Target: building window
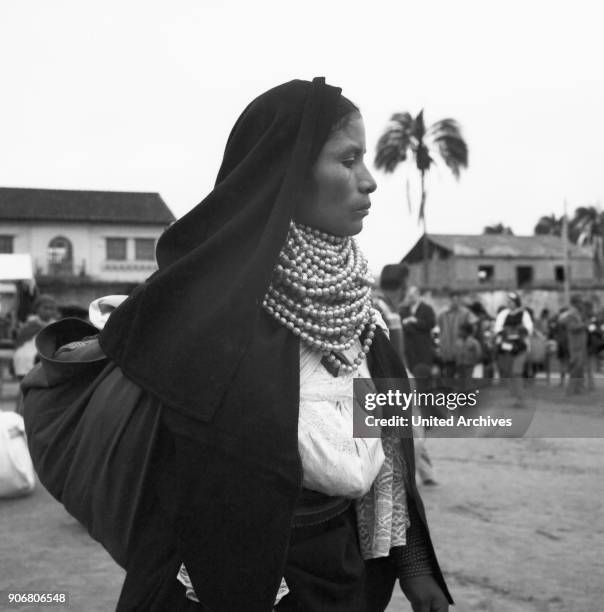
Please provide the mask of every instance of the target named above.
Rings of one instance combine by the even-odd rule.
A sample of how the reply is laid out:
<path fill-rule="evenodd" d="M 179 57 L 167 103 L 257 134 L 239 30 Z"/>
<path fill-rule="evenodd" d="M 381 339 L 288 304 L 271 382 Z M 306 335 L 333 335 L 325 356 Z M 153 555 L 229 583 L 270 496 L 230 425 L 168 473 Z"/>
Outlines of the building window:
<path fill-rule="evenodd" d="M 494 266 L 490 265 L 479 265 L 478 268 L 478 279 L 479 283 L 485 283 L 492 282 L 494 278 Z"/>
<path fill-rule="evenodd" d="M 533 266 L 517 266 L 516 271 L 517 287 L 520 288 L 529 285 L 533 282 Z"/>
<path fill-rule="evenodd" d="M 138 261 L 155 261 L 155 239 L 151 238 L 135 238 L 135 259 Z"/>
<path fill-rule="evenodd" d="M 10 235 L 0 235 L 0 253 L 5 254 L 12 254 L 14 251 L 14 247 L 13 243 L 14 241 L 14 237 Z"/>
<path fill-rule="evenodd" d="M 48 271 L 48 275 L 69 275 L 73 274 L 73 250 L 71 241 L 65 237 L 61 236 L 57 236 L 50 241 L 47 249 Z"/>
<path fill-rule="evenodd" d="M 113 237 L 111 238 L 106 238 L 106 259 L 113 261 L 125 261 L 127 258 L 127 238 L 122 238 Z"/>
<path fill-rule="evenodd" d="M 560 265 L 556 265 L 554 270 L 555 278 L 556 282 L 563 283 L 565 280 L 565 273 L 564 266 Z"/>

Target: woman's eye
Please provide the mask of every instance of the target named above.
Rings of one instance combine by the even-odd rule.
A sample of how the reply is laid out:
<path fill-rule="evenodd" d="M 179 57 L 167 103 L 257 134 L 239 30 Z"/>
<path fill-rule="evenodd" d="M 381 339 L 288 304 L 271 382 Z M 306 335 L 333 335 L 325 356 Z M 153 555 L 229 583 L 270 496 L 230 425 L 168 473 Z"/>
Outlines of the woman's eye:
<path fill-rule="evenodd" d="M 350 168 L 353 166 L 356 160 L 355 158 L 348 158 L 350 159 L 343 160 L 342 163 L 345 167 Z"/>

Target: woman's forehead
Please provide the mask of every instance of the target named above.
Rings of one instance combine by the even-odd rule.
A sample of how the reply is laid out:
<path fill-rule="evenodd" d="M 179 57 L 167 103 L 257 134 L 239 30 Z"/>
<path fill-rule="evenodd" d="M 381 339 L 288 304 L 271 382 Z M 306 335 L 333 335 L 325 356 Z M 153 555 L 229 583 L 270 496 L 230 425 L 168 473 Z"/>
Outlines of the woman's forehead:
<path fill-rule="evenodd" d="M 361 152 L 365 152 L 365 131 L 362 117 L 356 116 L 348 121 L 344 126 L 332 134 L 325 145 L 325 149 L 331 152 L 341 152 L 349 150 L 352 151 L 357 150 Z"/>

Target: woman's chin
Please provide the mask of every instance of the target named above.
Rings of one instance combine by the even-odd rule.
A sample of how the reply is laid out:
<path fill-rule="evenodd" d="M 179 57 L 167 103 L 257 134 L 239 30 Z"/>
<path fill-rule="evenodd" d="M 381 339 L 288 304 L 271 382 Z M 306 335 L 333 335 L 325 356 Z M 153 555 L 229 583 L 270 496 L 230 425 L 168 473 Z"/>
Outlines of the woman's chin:
<path fill-rule="evenodd" d="M 298 222 L 325 233 L 342 238 L 354 236 L 360 233 L 363 229 L 363 217 L 358 217 L 360 218 L 347 220 L 345 223 L 332 224 L 328 225 L 318 224 L 305 224 L 301 221 Z"/>
<path fill-rule="evenodd" d="M 344 235 L 349 236 L 354 236 L 360 233 L 363 229 L 363 219 L 361 218 L 350 223 L 349 226 L 347 233 Z"/>

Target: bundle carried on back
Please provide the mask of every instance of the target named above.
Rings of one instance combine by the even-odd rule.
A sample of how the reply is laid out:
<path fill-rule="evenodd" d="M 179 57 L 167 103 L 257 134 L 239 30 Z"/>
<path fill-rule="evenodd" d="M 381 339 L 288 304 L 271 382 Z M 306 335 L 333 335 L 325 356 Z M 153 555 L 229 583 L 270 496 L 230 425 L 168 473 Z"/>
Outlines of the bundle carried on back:
<path fill-rule="evenodd" d="M 153 509 L 145 484 L 152 468 L 153 454 L 159 432 L 160 404 L 124 376 L 119 368 L 107 358 L 99 347 L 96 328 L 78 319 L 65 319 L 47 327 L 37 337 L 37 347 L 42 360 L 22 382 L 25 426 L 32 460 L 41 482 L 55 498 L 65 506 L 66 510 L 87 528 L 92 537 L 104 546 L 119 565 L 126 569 L 141 528 L 141 515 L 147 520 Z"/>

